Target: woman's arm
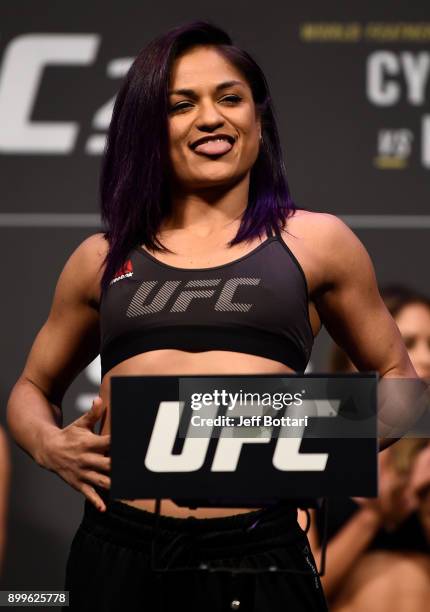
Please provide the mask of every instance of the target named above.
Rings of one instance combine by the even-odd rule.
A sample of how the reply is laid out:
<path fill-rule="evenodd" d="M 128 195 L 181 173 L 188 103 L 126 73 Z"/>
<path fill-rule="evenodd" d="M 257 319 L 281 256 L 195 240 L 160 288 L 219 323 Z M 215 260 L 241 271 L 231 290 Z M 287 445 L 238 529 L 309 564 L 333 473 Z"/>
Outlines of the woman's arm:
<path fill-rule="evenodd" d="M 38 462 L 43 441 L 62 426 L 62 416 L 61 405 L 63 397 L 68 387 L 81 370 L 93 360 L 98 353 L 99 338 L 98 333 L 98 312 L 90 297 L 94 294 L 94 286 L 91 287 L 91 276 L 94 282 L 94 263 L 92 263 L 95 238 L 91 236 L 78 247 L 67 261 L 58 279 L 50 312 L 47 320 L 36 336 L 25 364 L 23 371 L 12 390 L 8 404 L 8 425 L 17 443 Z"/>
<path fill-rule="evenodd" d="M 380 296 L 372 263 L 364 247 L 352 231 L 341 221 L 332 215 L 318 214 L 313 219 L 312 237 L 317 249 L 322 281 L 314 300 L 322 321 L 332 337 L 345 351 L 360 371 L 377 371 L 384 380 L 393 379 L 393 389 L 398 388 L 397 381 L 403 379 L 407 381 L 417 379 L 417 375 L 411 363 L 399 331 Z M 327 597 L 332 597 L 343 580 L 353 568 L 354 564 L 367 549 L 370 543 L 385 520 L 382 503 L 367 499 L 363 504 L 328 543 L 325 575 L 321 579 Z M 308 538 L 318 566 L 321 561 L 321 549 L 315 522 L 315 513 L 313 512 Z M 380 440 L 380 450 L 394 442 L 394 438 Z M 403 396 L 401 407 L 405 408 L 408 403 L 403 403 L 407 398 Z M 401 419 L 402 410 L 397 413 Z M 419 415 L 414 418 L 408 420 L 413 422 Z"/>
<path fill-rule="evenodd" d="M 319 265 L 322 272 L 322 284 L 314 299 L 321 319 L 330 335 L 347 353 L 359 371 L 377 371 L 381 377 L 378 396 L 378 413 L 381 438 L 380 450 L 391 444 L 420 417 L 423 405 L 418 402 L 422 390 L 420 382 L 410 360 L 399 330 L 379 294 L 373 265 L 365 248 L 352 231 L 341 221 L 332 215 L 318 214 L 313 230 L 314 242 L 317 246 Z"/>
<path fill-rule="evenodd" d="M 8 425 L 15 440 L 39 465 L 57 472 L 61 477 L 87 495 L 95 503 L 105 506 L 92 488 L 81 482 L 77 475 L 81 457 L 85 457 L 87 464 L 91 464 L 94 472 L 95 451 L 99 452 L 107 446 L 107 440 L 90 432 L 96 417 L 101 417 L 101 409 L 99 405 L 66 428 L 62 429 L 61 403 L 66 390 L 79 373 L 96 357 L 99 351 L 99 324 L 97 292 L 101 274 L 100 267 L 105 253 L 104 240 L 100 233 L 86 239 L 70 256 L 58 280 L 51 309 L 47 320 L 37 335 L 29 354 L 23 370 L 10 395 L 7 408 Z M 98 457 L 98 466 L 107 468 L 109 459 Z M 100 482 L 92 475 L 93 484 Z M 88 460 L 91 451 L 92 461 Z"/>

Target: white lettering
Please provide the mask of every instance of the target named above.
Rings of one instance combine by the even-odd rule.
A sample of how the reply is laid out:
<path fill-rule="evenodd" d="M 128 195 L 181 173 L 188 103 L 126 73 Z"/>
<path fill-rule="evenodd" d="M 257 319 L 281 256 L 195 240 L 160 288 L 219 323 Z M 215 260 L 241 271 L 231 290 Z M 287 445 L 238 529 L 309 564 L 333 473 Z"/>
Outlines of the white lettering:
<path fill-rule="evenodd" d="M 275 450 L 273 460 L 273 464 L 277 469 L 285 471 L 324 471 L 328 458 L 328 453 L 300 453 L 300 449 L 302 438 L 283 437 L 279 437 Z"/>
<path fill-rule="evenodd" d="M 52 64 L 61 65 L 89 64 L 94 60 L 99 42 L 99 36 L 94 34 L 85 35 L 71 34 L 26 34 L 13 39 L 5 49 L 2 71 L 0 75 L 0 151 L 7 153 L 30 153 L 28 152 L 67 154 L 73 149 L 78 135 L 78 124 L 71 122 L 34 122 L 30 120 L 45 67 Z"/>
<path fill-rule="evenodd" d="M 397 83 L 387 79 L 387 75 L 395 75 L 399 73 L 399 63 L 398 59 L 394 53 L 386 51 L 379 51 L 370 55 L 367 60 L 366 77 L 366 90 L 368 99 L 373 103 L 380 106 L 386 106 L 395 104 L 400 99 L 400 88 Z"/>
<path fill-rule="evenodd" d="M 209 445 L 211 428 L 207 431 L 208 435 L 190 438 L 188 435 L 184 441 L 183 449 L 180 454 L 173 454 L 172 452 L 179 428 L 180 418 L 183 411 L 184 402 L 174 401 L 161 401 L 145 457 L 145 467 L 154 472 L 189 472 L 199 470 L 203 465 Z M 212 410 L 214 417 L 216 412 L 215 405 Z"/>
<path fill-rule="evenodd" d="M 409 52 L 405 52 L 400 55 L 406 82 L 407 88 L 407 98 L 408 102 L 416 106 L 424 104 L 425 100 L 425 92 L 430 70 L 430 54 L 426 52 L 422 52 L 418 54 L 414 54 Z"/>
<path fill-rule="evenodd" d="M 388 51 L 376 51 L 368 56 L 366 70 L 366 93 L 369 101 L 378 106 L 392 106 L 401 101 L 401 91 L 400 78 L 404 76 L 405 86 L 405 96 L 408 103 L 416 106 L 423 105 L 426 99 L 425 95 L 430 73 L 430 52 L 413 53 L 405 51 L 398 55 Z"/>

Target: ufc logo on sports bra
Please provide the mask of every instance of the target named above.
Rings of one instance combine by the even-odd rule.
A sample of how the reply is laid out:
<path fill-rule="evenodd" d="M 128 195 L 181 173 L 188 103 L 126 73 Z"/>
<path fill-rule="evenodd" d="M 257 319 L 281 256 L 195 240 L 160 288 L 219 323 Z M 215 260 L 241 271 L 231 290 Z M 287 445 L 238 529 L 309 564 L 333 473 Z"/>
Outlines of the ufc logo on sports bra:
<path fill-rule="evenodd" d="M 171 312 L 186 312 L 193 300 L 212 299 L 217 293 L 218 297 L 213 307 L 215 311 L 240 312 L 247 312 L 252 308 L 253 303 L 233 302 L 235 291 L 241 286 L 257 286 L 262 279 L 253 277 L 236 277 L 227 280 L 222 284 L 222 279 L 216 279 L 181 281 L 143 281 L 130 302 L 126 313 L 127 317 L 133 317 L 157 313 L 165 309 L 169 301 L 176 296 L 169 310 Z M 148 300 L 149 296 L 158 287 L 150 302 Z"/>

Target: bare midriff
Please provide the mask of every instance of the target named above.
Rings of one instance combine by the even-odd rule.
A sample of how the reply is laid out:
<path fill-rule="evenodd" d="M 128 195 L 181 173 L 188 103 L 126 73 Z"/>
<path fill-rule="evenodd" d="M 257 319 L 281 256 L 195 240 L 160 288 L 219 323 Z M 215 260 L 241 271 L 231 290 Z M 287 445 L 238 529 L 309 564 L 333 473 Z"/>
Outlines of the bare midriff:
<path fill-rule="evenodd" d="M 225 351 L 209 351 L 194 353 L 171 349 L 160 349 L 151 351 L 134 356 L 113 367 L 103 378 L 99 393 L 107 409 L 101 425 L 100 434 L 110 434 L 110 376 L 129 375 L 207 375 L 280 374 L 294 372 L 284 364 L 261 356 Z M 163 515 L 182 517 L 192 516 L 198 518 L 220 517 L 249 512 L 259 508 L 204 508 L 190 509 L 186 507 L 179 506 L 169 499 L 162 499 L 160 511 Z M 122 502 L 151 512 L 155 512 L 155 499 L 140 499 L 138 500 L 119 500 Z"/>

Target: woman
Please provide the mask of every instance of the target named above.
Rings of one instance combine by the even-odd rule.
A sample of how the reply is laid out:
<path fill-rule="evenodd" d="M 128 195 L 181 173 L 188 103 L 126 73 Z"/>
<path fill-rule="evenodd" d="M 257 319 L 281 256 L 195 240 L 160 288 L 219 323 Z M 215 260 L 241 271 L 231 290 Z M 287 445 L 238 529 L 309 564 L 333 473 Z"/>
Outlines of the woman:
<path fill-rule="evenodd" d="M 332 612 L 357 612 L 363 610 L 370 612 L 426 612 L 430 595 L 430 446 L 428 438 L 406 438 L 379 454 L 379 497 L 374 499 L 334 499 L 329 501 L 327 567 L 322 583 Z M 382 291 L 382 296 L 401 333 L 413 364 L 420 377 L 430 380 L 430 300 L 425 296 L 401 286 L 392 286 Z M 331 371 L 336 372 L 353 372 L 355 368 L 344 352 L 336 346 L 331 355 Z M 320 558 L 319 541 L 322 532 L 322 524 L 318 517 L 308 534 L 315 556 Z"/>
<path fill-rule="evenodd" d="M 11 394 L 8 410 L 10 428 L 19 444 L 42 466 L 55 472 L 86 497 L 84 519 L 74 539 L 67 567 L 66 586 L 70 591 L 72 608 L 98 610 L 119 609 L 128 596 L 128 609 L 168 609 L 209 609 L 298 610 L 326 610 L 326 606 L 305 535 L 296 522 L 296 509 L 290 505 L 261 514 L 257 508 L 181 508 L 170 500 L 162 500 L 160 523 L 165 557 L 169 560 L 169 548 L 179 565 L 211 561 L 212 565 L 250 568 L 289 567 L 305 574 L 228 575 L 224 572 L 152 575 L 149 568 L 155 500 L 109 501 L 109 382 L 111 375 L 252 374 L 304 371 L 313 342 L 322 322 L 364 370 L 378 370 L 382 376 L 416 377 L 399 334 L 378 293 L 372 265 L 363 245 L 343 223 L 331 215 L 296 210 L 289 194 L 279 139 L 267 84 L 261 70 L 247 53 L 233 46 L 227 33 L 206 22 L 195 22 L 165 33 L 138 54 L 118 94 L 109 131 L 101 178 L 101 211 L 108 230 L 85 240 L 69 258 L 58 282 L 49 318 L 37 336 L 24 369 Z M 71 381 L 100 351 L 102 364 L 101 394 L 87 414 L 61 429 L 61 400 Z M 212 536 L 191 559 L 174 544 L 184 535 Z M 186 284 L 196 300 L 178 293 Z M 101 418 L 100 435 L 91 431 Z"/>

